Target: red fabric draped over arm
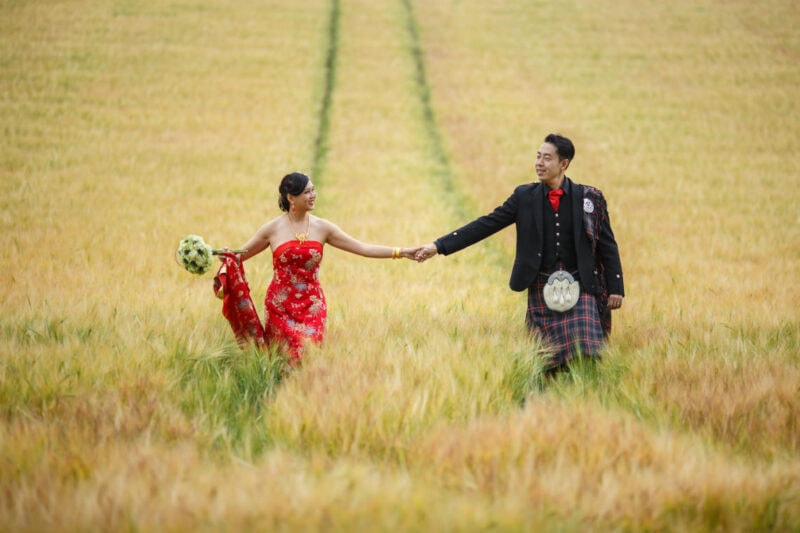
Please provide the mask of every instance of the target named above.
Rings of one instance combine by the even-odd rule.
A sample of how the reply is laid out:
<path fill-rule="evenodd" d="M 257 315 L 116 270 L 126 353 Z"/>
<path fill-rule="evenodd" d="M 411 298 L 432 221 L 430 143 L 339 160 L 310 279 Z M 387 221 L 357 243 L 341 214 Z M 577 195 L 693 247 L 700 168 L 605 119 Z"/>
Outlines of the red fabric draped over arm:
<path fill-rule="evenodd" d="M 252 343 L 259 348 L 265 348 L 267 344 L 264 329 L 251 298 L 249 286 L 246 279 L 243 264 L 239 255 L 231 252 L 224 252 L 220 257 L 222 264 L 214 278 L 214 293 L 223 300 L 222 313 L 229 323 L 240 345 Z"/>

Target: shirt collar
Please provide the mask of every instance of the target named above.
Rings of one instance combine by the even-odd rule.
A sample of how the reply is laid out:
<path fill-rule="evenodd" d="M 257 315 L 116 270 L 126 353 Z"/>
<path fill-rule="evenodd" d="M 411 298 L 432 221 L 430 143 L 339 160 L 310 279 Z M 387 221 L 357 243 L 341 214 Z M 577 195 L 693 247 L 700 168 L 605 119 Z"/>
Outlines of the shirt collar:
<path fill-rule="evenodd" d="M 564 195 L 567 196 L 572 192 L 572 185 L 571 180 L 567 177 L 565 175 L 565 178 L 560 188 L 564 191 Z M 545 194 L 550 190 L 549 187 L 545 186 Z"/>

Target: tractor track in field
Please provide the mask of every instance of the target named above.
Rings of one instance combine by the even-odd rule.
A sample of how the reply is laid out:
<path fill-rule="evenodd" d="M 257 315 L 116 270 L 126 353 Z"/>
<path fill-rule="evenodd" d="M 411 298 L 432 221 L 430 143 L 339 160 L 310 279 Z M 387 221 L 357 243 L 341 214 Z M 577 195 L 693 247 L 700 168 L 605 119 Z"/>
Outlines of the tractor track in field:
<path fill-rule="evenodd" d="M 401 0 L 406 16 L 406 27 L 410 42 L 410 53 L 413 59 L 418 97 L 422 108 L 422 118 L 434 167 L 434 172 L 441 185 L 453 214 L 456 224 L 465 223 L 478 215 L 469 206 L 474 204 L 455 181 L 431 100 L 431 91 L 425 68 L 425 56 L 414 11 L 412 0 Z M 318 124 L 313 151 L 312 176 L 317 183 L 323 182 L 328 149 L 331 114 L 336 82 L 336 75 L 340 32 L 341 0 L 331 0 L 327 32 L 327 46 L 325 62 L 324 85 L 319 109 Z M 500 242 L 495 239 L 488 239 L 487 246 L 494 264 L 506 268 L 509 260 L 509 251 L 503 248 Z"/>
<path fill-rule="evenodd" d="M 463 224 L 478 216 L 473 209 L 467 208 L 473 203 L 460 187 L 455 182 L 450 162 L 446 152 L 431 100 L 431 90 L 426 74 L 424 53 L 414 12 L 412 0 L 401 0 L 406 12 L 407 26 L 411 42 L 411 53 L 415 63 L 417 87 L 420 101 L 423 108 L 423 117 L 431 148 L 431 152 L 436 164 L 435 172 L 441 184 L 458 224 Z M 508 267 L 510 252 L 502 246 L 501 242 L 496 239 L 489 238 L 485 244 L 490 254 L 492 264 L 504 268 Z"/>
<path fill-rule="evenodd" d="M 411 54 L 414 60 L 417 86 L 419 98 L 423 109 L 423 117 L 431 148 L 431 153 L 434 159 L 436 166 L 435 172 L 448 196 L 453 199 L 452 203 L 458 218 L 466 218 L 471 216 L 463 210 L 463 202 L 458 201 L 461 194 L 454 182 L 449 159 L 446 153 L 431 101 L 431 92 L 426 73 L 424 55 L 418 28 L 411 0 L 402 0 L 406 15 L 406 23 L 411 43 Z"/>
<path fill-rule="evenodd" d="M 330 14 L 328 25 L 328 39 L 325 66 L 324 86 L 320 106 L 317 134 L 314 143 L 314 148 L 312 168 L 312 176 L 315 181 L 321 181 L 327 154 L 331 107 L 336 77 L 336 67 L 337 61 L 340 18 L 340 0 L 331 0 Z"/>

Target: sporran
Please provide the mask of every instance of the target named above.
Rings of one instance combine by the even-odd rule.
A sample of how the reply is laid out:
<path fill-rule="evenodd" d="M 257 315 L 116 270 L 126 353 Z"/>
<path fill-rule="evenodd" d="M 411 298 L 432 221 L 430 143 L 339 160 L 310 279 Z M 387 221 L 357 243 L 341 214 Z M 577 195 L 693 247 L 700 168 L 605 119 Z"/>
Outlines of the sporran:
<path fill-rule="evenodd" d="M 576 305 L 580 297 L 580 285 L 569 272 L 562 270 L 558 270 L 550 275 L 543 289 L 543 297 L 548 308 L 554 311 L 563 312 L 570 310 Z"/>

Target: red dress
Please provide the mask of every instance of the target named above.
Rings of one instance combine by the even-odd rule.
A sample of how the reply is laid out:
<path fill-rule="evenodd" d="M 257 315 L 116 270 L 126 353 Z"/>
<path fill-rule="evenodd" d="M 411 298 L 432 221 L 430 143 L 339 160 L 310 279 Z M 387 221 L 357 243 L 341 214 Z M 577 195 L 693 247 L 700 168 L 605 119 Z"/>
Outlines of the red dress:
<path fill-rule="evenodd" d="M 267 290 L 265 300 L 265 335 L 269 343 L 277 343 L 283 346 L 290 358 L 295 361 L 300 361 L 304 342 L 309 340 L 318 344 L 324 337 L 327 312 L 326 302 L 318 277 L 319 268 L 323 254 L 323 245 L 316 241 L 302 241 L 292 240 L 278 246 L 273 253 L 273 278 Z"/>
<path fill-rule="evenodd" d="M 240 345 L 244 346 L 251 342 L 260 348 L 267 347 L 263 327 L 253 304 L 240 255 L 227 251 L 219 255 L 222 263 L 214 279 L 214 293 L 223 300 L 222 314 L 228 321 Z"/>

